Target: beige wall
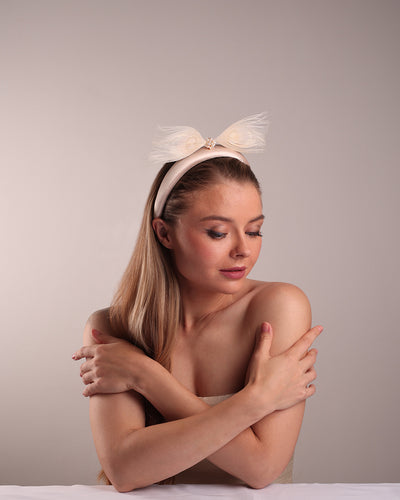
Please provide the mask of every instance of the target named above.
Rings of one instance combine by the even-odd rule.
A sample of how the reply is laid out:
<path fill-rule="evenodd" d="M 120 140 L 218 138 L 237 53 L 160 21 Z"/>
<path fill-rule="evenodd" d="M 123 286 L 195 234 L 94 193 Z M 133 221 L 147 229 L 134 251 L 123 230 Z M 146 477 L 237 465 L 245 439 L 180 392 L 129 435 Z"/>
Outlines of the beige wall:
<path fill-rule="evenodd" d="M 190 124 L 213 136 L 237 118 L 268 109 L 272 117 L 267 154 L 254 157 L 253 165 L 263 184 L 266 221 L 263 253 L 253 275 L 261 279 L 288 281 L 301 285 L 312 301 L 315 323 L 324 323 L 326 330 L 319 341 L 318 394 L 309 402 L 296 458 L 295 474 L 297 482 L 399 482 L 399 338 L 398 325 L 399 281 L 399 103 L 400 73 L 398 65 L 400 2 L 387 0 L 320 0 L 210 1 L 0 0 L 0 188 L 1 246 L 0 483 L 33 484 L 94 483 L 98 467 L 88 424 L 88 403 L 80 394 L 82 389 L 77 366 L 69 357 L 81 344 L 82 327 L 90 311 L 107 305 L 130 255 L 147 191 L 155 172 L 146 162 L 156 124 Z"/>

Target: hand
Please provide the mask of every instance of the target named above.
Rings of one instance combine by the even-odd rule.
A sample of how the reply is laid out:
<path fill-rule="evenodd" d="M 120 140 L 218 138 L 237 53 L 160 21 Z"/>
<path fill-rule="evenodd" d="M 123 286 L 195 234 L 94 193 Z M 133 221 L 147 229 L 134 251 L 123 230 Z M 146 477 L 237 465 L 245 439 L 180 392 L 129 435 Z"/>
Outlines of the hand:
<path fill-rule="evenodd" d="M 97 345 L 83 346 L 72 356 L 74 360 L 87 359 L 81 366 L 80 373 L 83 382 L 86 386 L 83 392 L 84 397 L 91 396 L 95 394 L 118 393 L 136 389 L 143 359 L 147 357 L 142 350 L 134 346 L 126 340 L 120 339 L 96 330 L 92 330 L 92 336 Z"/>
<path fill-rule="evenodd" d="M 291 347 L 279 355 L 271 357 L 270 350 L 273 336 L 272 327 L 267 323 L 263 323 L 257 341 L 247 372 L 247 384 L 253 384 L 261 390 L 261 396 L 271 404 L 271 397 L 274 411 L 288 408 L 306 399 L 314 394 L 316 390 L 314 384 L 309 385 L 316 377 L 314 366 L 317 354 L 316 348 L 309 350 L 316 337 L 323 331 L 321 326 L 314 327 L 306 333 Z"/>

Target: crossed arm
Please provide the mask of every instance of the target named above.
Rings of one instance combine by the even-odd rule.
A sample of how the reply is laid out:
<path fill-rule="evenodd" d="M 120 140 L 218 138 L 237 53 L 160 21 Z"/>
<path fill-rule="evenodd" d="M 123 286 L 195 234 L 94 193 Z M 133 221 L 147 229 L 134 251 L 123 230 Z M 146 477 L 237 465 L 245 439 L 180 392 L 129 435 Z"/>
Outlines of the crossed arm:
<path fill-rule="evenodd" d="M 250 361 L 246 386 L 235 395 L 212 408 L 185 388 L 165 369 L 129 344 L 103 335 L 96 340 L 108 343 L 95 346 L 91 329 L 96 328 L 107 334 L 107 325 L 103 324 L 96 315 L 89 320 L 84 333 L 85 347 L 78 351 L 75 358 L 88 358 L 81 368 L 87 395 L 94 394 L 90 401 L 90 417 L 96 447 L 100 461 L 108 477 L 119 491 L 127 491 L 163 480 L 184 470 L 205 458 L 255 488 L 263 487 L 278 477 L 292 456 L 302 421 L 305 399 L 314 393 L 315 387 L 306 387 L 315 377 L 314 366 L 316 351 L 307 352 L 321 328 L 311 330 L 289 349 L 285 351 L 309 326 L 309 308 L 300 295 L 289 298 L 292 302 L 282 325 L 281 314 L 271 318 L 275 331 L 274 336 L 263 328 L 259 335 L 253 356 Z M 143 397 L 150 401 L 169 422 L 145 427 Z M 112 368 L 107 369 L 106 359 L 113 359 Z"/>

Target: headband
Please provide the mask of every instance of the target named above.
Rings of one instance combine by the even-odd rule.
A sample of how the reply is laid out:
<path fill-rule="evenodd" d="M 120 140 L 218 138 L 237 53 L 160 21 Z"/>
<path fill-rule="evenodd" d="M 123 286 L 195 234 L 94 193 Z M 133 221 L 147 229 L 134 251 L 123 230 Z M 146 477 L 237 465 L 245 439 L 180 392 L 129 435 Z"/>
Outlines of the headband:
<path fill-rule="evenodd" d="M 247 152 L 262 152 L 265 145 L 265 131 L 268 123 L 266 113 L 253 115 L 236 122 L 222 132 L 215 140 L 209 137 L 206 141 L 196 129 L 184 126 L 172 127 L 160 127 L 158 134 L 153 142 L 153 149 L 150 157 L 151 161 L 161 164 L 173 161 L 175 162 L 162 180 L 154 204 L 154 218 L 161 217 L 167 199 L 173 188 L 185 173 L 194 166 L 206 160 L 218 157 L 228 157 L 237 159 L 248 165 L 248 160 L 240 153 Z"/>

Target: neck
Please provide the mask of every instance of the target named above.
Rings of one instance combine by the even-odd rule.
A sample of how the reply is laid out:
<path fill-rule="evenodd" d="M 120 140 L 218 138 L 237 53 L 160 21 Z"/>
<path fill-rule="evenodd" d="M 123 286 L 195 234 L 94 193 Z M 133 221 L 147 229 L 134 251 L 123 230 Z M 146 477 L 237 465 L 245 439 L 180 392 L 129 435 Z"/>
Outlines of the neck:
<path fill-rule="evenodd" d="M 182 328 L 185 333 L 189 333 L 208 319 L 214 314 L 224 309 L 234 302 L 234 296 L 230 294 L 213 293 L 208 290 L 204 291 L 191 287 L 188 283 L 181 282 L 180 284 L 182 307 Z"/>

